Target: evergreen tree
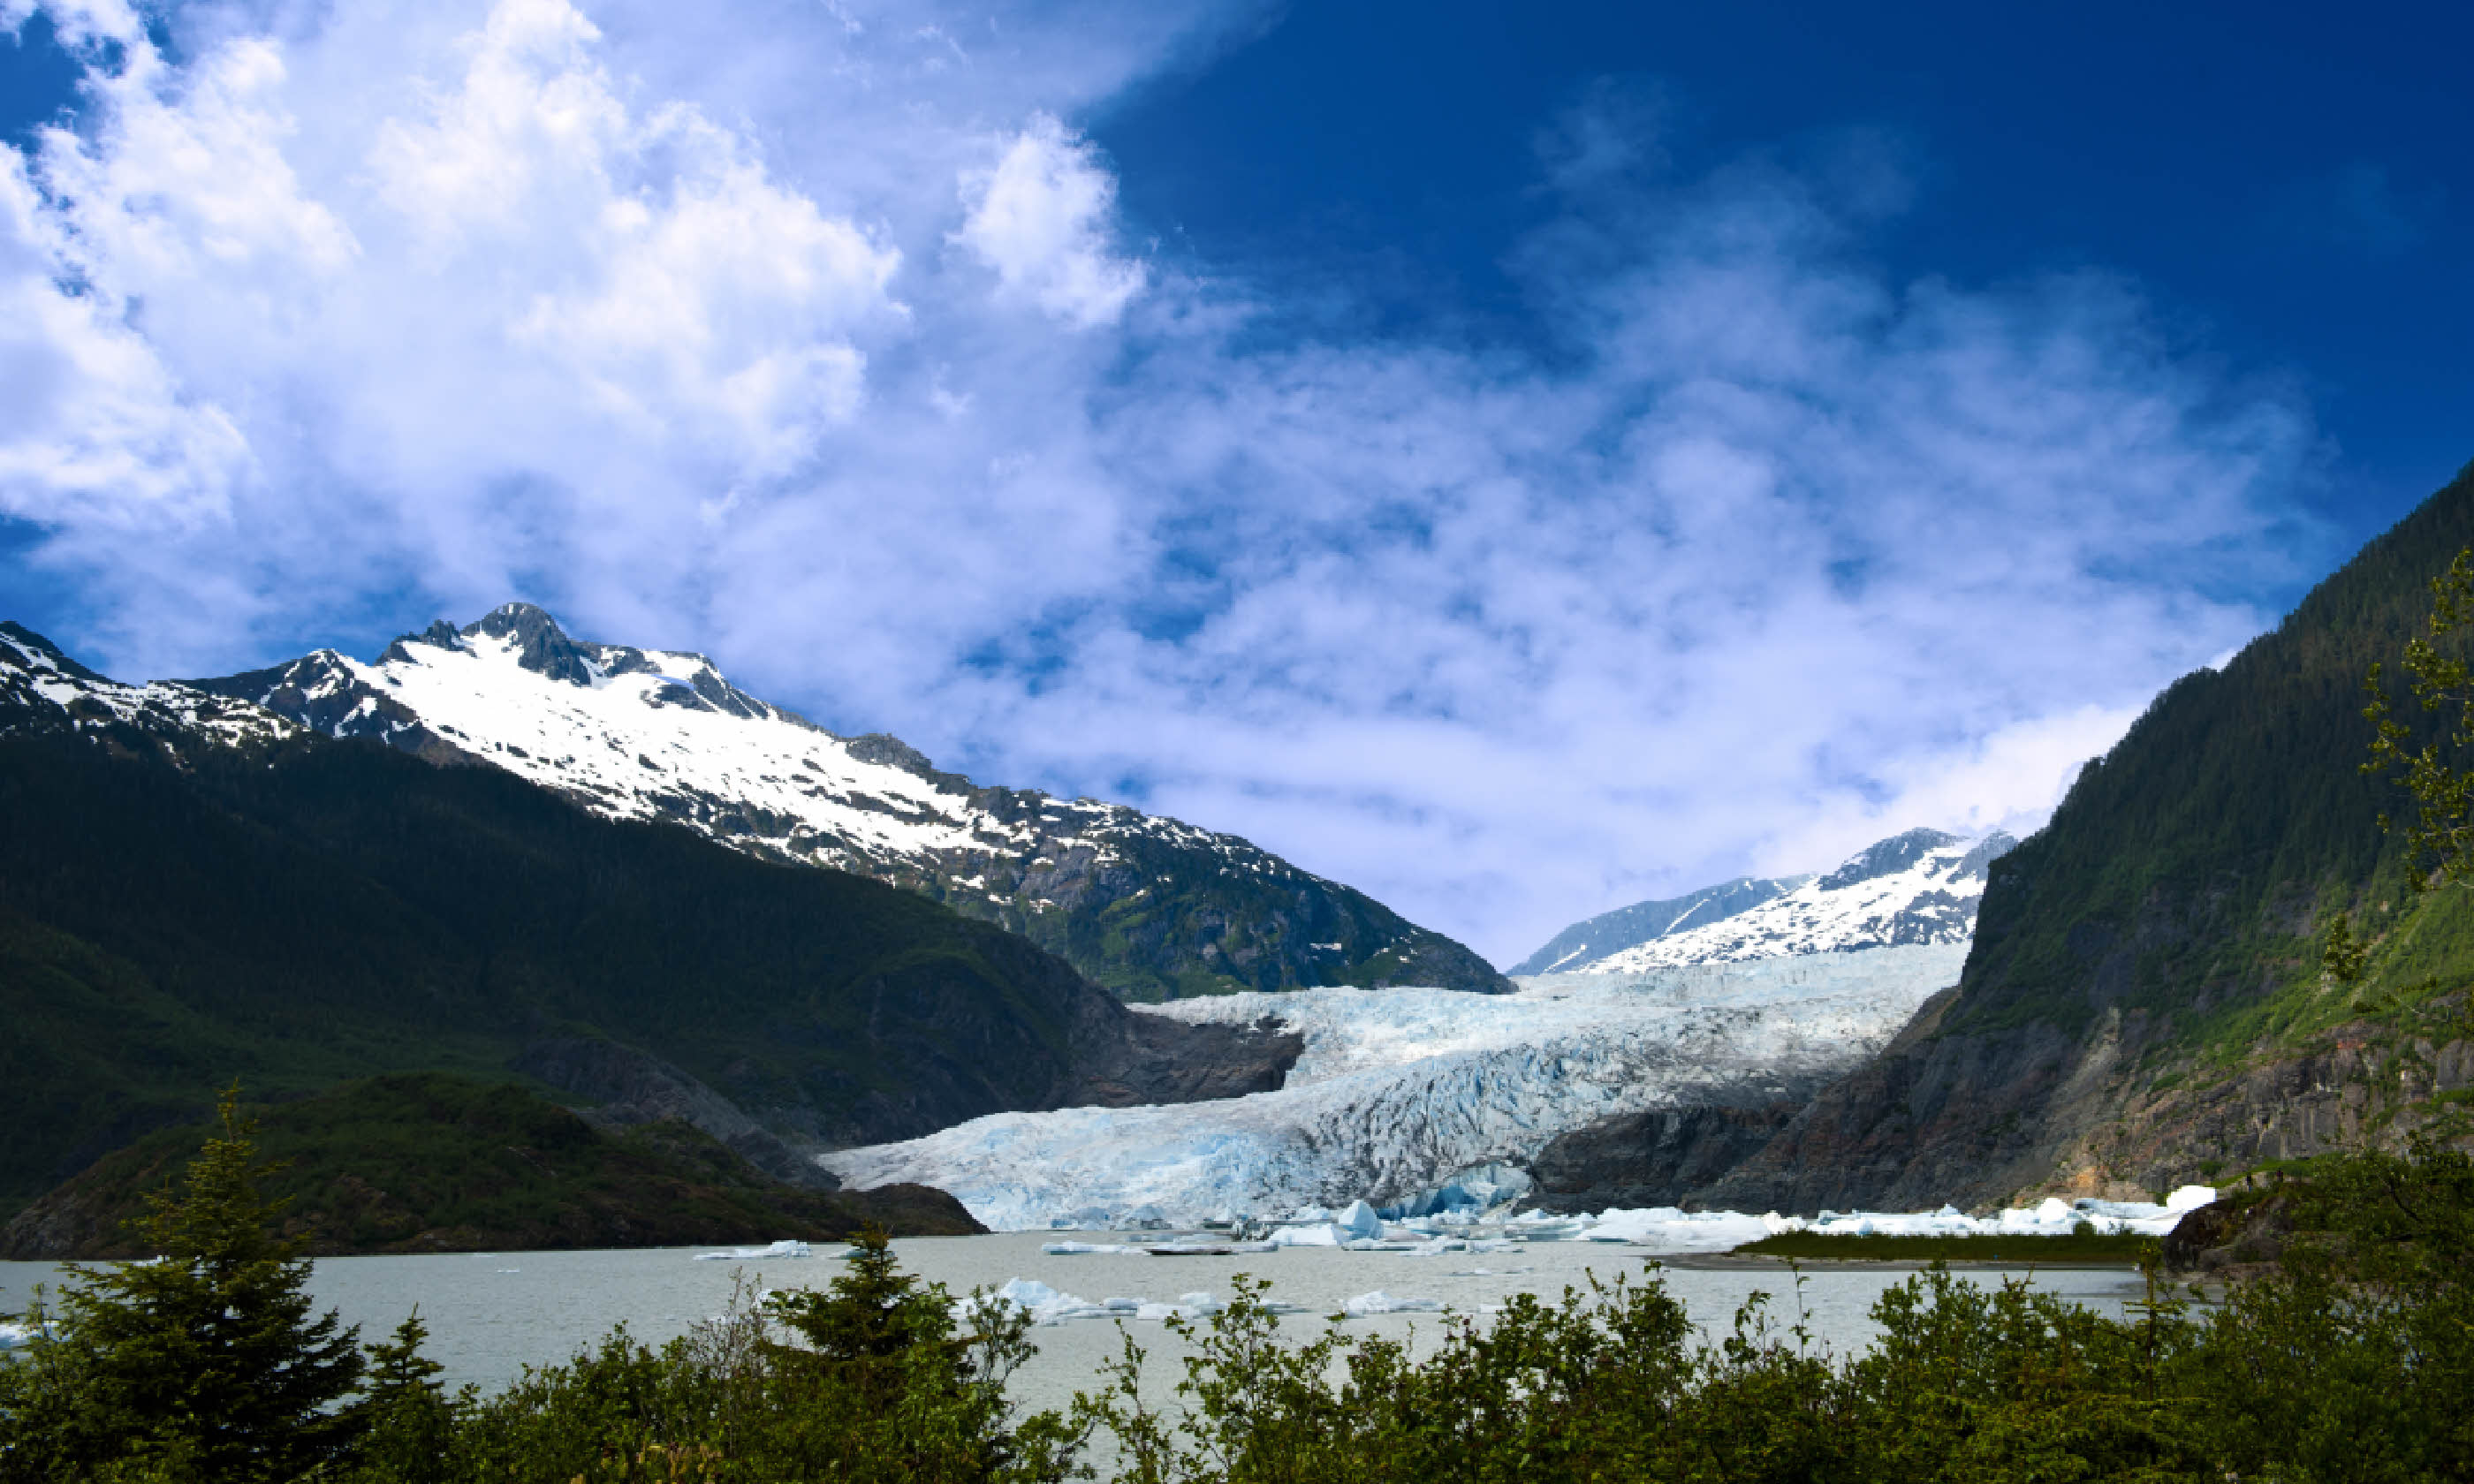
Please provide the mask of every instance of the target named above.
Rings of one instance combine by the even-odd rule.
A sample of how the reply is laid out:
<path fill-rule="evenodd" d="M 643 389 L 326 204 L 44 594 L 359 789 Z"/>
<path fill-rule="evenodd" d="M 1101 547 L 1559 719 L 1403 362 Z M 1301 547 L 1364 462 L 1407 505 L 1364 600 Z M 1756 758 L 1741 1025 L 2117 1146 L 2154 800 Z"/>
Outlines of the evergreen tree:
<path fill-rule="evenodd" d="M 2339 983 L 2352 984 L 2361 977 L 2367 959 L 2370 944 L 2354 939 L 2347 915 L 2341 911 L 2333 916 L 2323 942 L 2322 969 Z"/>
<path fill-rule="evenodd" d="M 2413 751 L 2414 730 L 2395 718 L 2380 663 L 2371 664 L 2365 684 L 2370 699 L 2363 713 L 2375 727 L 2370 760 L 2362 766 L 2365 773 L 2391 773 L 2415 800 L 2418 816 L 2404 826 L 2409 858 L 2417 868 L 2409 884 L 2421 889 L 2426 871 L 2452 884 L 2474 880 L 2474 768 L 2456 764 L 2474 747 L 2474 677 L 2463 655 L 2464 635 L 2474 629 L 2474 546 L 2460 550 L 2446 572 L 2429 583 L 2435 603 L 2425 624 L 2428 634 L 2408 641 L 2403 662 L 2422 711 L 2455 713 L 2443 735 Z M 2386 815 L 2380 817 L 2383 830 L 2393 827 Z"/>
<path fill-rule="evenodd" d="M 358 1445 L 357 1460 L 365 1477 L 394 1484 L 437 1484 L 449 1478 L 456 1425 L 473 1401 L 473 1388 L 451 1397 L 437 1378 L 444 1367 L 420 1352 L 428 1333 L 416 1307 L 389 1340 L 368 1346 L 369 1369 L 364 1396 L 357 1408 L 368 1429 Z"/>
<path fill-rule="evenodd" d="M 356 1334 L 331 1311 L 313 1317 L 305 1285 L 311 1268 L 298 1242 L 278 1237 L 272 1228 L 278 1210 L 256 1191 L 252 1125 L 239 1116 L 236 1086 L 220 1099 L 221 1137 L 208 1139 L 176 1192 L 157 1195 L 136 1227 L 159 1257 L 98 1268 L 70 1265 L 56 1307 L 46 1316 L 55 1332 L 0 1379 L 0 1482 L 85 1479 L 133 1471 L 245 1484 L 300 1479 L 348 1452 L 366 1424 L 360 1411 L 346 1406 L 365 1369 Z"/>
<path fill-rule="evenodd" d="M 775 1296 L 770 1312 L 806 1340 L 815 1353 L 829 1361 L 859 1364 L 892 1360 L 953 1343 L 954 1329 L 946 1295 L 900 1269 L 885 1230 L 868 1224 L 854 1237 L 846 1273 L 832 1280 L 825 1294 L 808 1289 Z"/>

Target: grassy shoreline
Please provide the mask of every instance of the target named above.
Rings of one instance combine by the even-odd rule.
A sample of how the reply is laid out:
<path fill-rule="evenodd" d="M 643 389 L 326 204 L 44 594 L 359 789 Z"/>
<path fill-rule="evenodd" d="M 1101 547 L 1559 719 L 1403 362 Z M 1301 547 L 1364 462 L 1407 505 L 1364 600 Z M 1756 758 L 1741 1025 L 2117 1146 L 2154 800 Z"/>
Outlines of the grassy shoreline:
<path fill-rule="evenodd" d="M 2020 1234 L 1835 1234 L 1790 1231 L 1734 1248 L 1731 1256 L 1782 1257 L 1798 1260 L 1928 1261 L 1986 1261 L 2015 1263 L 2136 1263 L 2156 1245 L 2156 1238 L 2135 1234 L 2100 1234 L 2088 1231 L 2060 1235 Z"/>

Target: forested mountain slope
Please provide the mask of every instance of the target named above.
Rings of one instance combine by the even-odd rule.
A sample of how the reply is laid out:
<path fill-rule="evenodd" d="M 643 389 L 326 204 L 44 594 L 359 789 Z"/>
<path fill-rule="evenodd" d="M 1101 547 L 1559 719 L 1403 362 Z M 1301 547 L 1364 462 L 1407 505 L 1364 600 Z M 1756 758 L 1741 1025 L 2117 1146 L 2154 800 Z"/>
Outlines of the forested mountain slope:
<path fill-rule="evenodd" d="M 706 1132 L 675 1120 L 608 1130 L 522 1088 L 422 1071 L 364 1079 L 255 1112 L 257 1151 L 276 1167 L 258 1181 L 262 1194 L 284 1203 L 280 1225 L 317 1256 L 386 1252 L 505 1251 L 840 1240 L 870 1221 L 901 1234 L 965 1234 L 982 1229 L 951 1196 L 914 1185 L 863 1192 L 802 1188 L 768 1179 Z M 197 1154 L 211 1127 L 184 1125 L 155 1131 L 95 1163 L 0 1225 L 0 1259 L 34 1260 L 150 1256 L 131 1224 Z"/>
<path fill-rule="evenodd" d="M 1913 1205 L 2000 1198 L 2039 1185 L 2151 1189 L 2413 1126 L 2473 1072 L 2458 1016 L 2474 970 L 2474 918 L 2462 889 L 2410 894 L 2398 838 L 2379 831 L 2378 815 L 2408 812 L 2401 789 L 2360 772 L 2369 736 L 2361 686 L 2375 659 L 2393 663 L 2431 610 L 2429 584 L 2474 537 L 2474 469 L 2469 469 L 2315 589 L 2283 623 L 2216 671 L 2198 671 L 2171 686 L 2105 757 L 2085 769 L 2047 827 L 1993 864 L 1960 987 L 1928 1006 L 1893 1049 L 1829 1090 L 1748 1163 L 1696 1195 L 1745 1209 Z M 2320 971 L 2319 936 L 2336 911 L 2375 945 L 2365 979 L 2344 985 Z"/>
<path fill-rule="evenodd" d="M 177 687 L 114 687 L 19 629 L 0 635 L 0 1216 L 145 1128 L 199 1114 L 235 1075 L 256 1095 L 306 1092 L 349 1077 L 423 1068 L 499 1075 L 518 1059 L 544 1075 L 611 1073 L 570 1048 L 605 1041 L 652 1053 L 793 1144 L 831 1144 L 907 1137 L 995 1110 L 1220 1095 L 1276 1084 L 1285 1064 L 1277 1039 L 1136 1017 L 1052 954 L 990 923 L 970 922 L 920 897 L 838 872 L 768 864 L 667 825 L 614 823 L 497 768 L 438 768 L 371 742 L 333 742 L 254 711 L 202 731 L 186 708 L 233 706 Z"/>

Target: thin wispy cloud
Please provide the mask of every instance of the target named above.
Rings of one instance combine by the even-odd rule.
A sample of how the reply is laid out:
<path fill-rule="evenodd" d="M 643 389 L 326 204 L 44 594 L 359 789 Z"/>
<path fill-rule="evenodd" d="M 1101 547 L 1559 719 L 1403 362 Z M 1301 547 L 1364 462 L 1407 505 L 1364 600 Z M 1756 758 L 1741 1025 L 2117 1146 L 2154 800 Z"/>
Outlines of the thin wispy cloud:
<path fill-rule="evenodd" d="M 1738 871 L 1808 869 L 1895 827 L 2030 824 L 2162 683 L 2260 628 L 2243 594 L 2289 575 L 2314 433 L 2297 400 L 2177 352 L 2132 285 L 2089 274 L 1986 287 L 1886 277 L 1865 245 L 1900 198 L 1898 159 L 1860 141 L 1807 168 L 1754 159 L 1680 177 L 1615 89 L 1541 125 L 1540 187 L 1561 203 L 1515 258 L 1536 318 L 1533 349 L 1298 332 L 1278 285 L 1165 253 L 1120 218 L 1113 166 L 1070 121 L 1249 25 L 1252 12 L 1145 6 L 960 12 L 897 6 L 702 12 L 505 0 L 496 5 L 199 11 L 165 57 L 125 12 L 81 12 L 98 60 L 78 132 L 52 132 L 0 177 L 0 359 L 15 388 L 0 422 L 0 509 L 47 532 L 35 560 L 83 585 L 89 652 L 132 676 L 232 669 L 375 607 L 423 618 L 530 596 L 595 637 L 706 648 L 747 682 L 848 730 L 888 729 L 987 778 L 1124 797 L 1256 840 L 1509 960 L 1576 917 Z"/>

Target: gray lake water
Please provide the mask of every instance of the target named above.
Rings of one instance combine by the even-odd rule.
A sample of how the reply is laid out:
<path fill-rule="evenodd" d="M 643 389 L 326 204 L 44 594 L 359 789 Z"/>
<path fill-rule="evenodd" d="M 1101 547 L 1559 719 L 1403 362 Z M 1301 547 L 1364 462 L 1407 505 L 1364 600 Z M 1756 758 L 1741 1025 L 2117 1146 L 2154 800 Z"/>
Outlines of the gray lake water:
<path fill-rule="evenodd" d="M 736 1276 L 770 1288 L 821 1287 L 842 1270 L 837 1247 L 819 1245 L 809 1258 L 699 1262 L 691 1249 L 327 1258 L 316 1262 L 310 1286 L 321 1305 L 335 1307 L 369 1339 L 383 1337 L 418 1304 L 449 1380 L 497 1390 L 530 1365 L 561 1361 L 623 1321 L 636 1336 L 655 1346 L 725 1307 Z M 1039 1248 L 1055 1233 L 1020 1233 L 896 1241 L 902 1266 L 959 1293 L 1020 1276 L 1096 1302 L 1123 1296 L 1169 1303 L 1199 1289 L 1225 1302 L 1236 1273 L 1271 1280 L 1270 1299 L 1304 1306 L 1282 1325 L 1302 1339 L 1321 1333 L 1346 1299 L 1372 1291 L 1443 1302 L 1451 1312 L 1345 1320 L 1346 1333 L 1407 1338 L 1419 1350 L 1430 1345 L 1455 1314 L 1478 1317 L 1517 1291 L 1554 1298 L 1594 1276 L 1640 1278 L 1657 1259 L 1652 1253 L 1619 1245 L 1541 1241 L 1513 1252 L 1424 1257 L 1306 1247 L 1235 1257 L 1047 1256 Z M 1030 1409 L 1064 1404 L 1119 1350 L 1118 1323 L 1085 1319 L 1032 1330 L 1040 1353 L 1013 1379 L 1012 1396 Z M 1877 1332 L 1866 1314 L 1880 1292 L 1904 1279 L 1904 1271 L 1807 1269 L 1801 1303 L 1817 1342 L 1841 1354 L 1861 1351 Z M 1664 1266 L 1661 1274 L 1695 1323 L 1722 1334 L 1751 1292 L 1769 1291 L 1782 1324 L 1794 1321 L 1793 1276 L 1780 1268 Z M 2038 1287 L 2115 1314 L 2141 1291 L 2138 1274 L 2110 1268 L 2019 1270 Z M 1184 1350 L 1160 1324 L 1128 1320 L 1123 1326 L 1151 1354 L 1145 1387 L 1166 1398 Z M 57 1270 L 52 1264 L 0 1263 L 0 1313 L 19 1312 Z M 1989 1285 L 2002 1275 L 1985 1270 L 1965 1275 Z"/>

